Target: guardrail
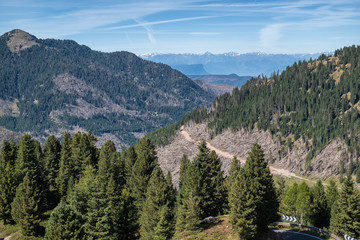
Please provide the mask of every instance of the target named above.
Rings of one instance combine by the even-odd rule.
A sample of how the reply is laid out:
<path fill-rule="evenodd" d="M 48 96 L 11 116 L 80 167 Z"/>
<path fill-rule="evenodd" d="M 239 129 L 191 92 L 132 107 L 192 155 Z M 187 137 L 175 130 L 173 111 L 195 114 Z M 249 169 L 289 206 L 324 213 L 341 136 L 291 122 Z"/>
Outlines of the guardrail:
<path fill-rule="evenodd" d="M 318 232 L 323 233 L 337 240 L 343 240 L 343 238 L 329 232 L 317 227 L 304 225 L 292 223 L 279 222 L 275 222 L 270 225 L 276 226 L 280 226 L 295 227 L 299 227 L 301 229 L 306 229 Z"/>

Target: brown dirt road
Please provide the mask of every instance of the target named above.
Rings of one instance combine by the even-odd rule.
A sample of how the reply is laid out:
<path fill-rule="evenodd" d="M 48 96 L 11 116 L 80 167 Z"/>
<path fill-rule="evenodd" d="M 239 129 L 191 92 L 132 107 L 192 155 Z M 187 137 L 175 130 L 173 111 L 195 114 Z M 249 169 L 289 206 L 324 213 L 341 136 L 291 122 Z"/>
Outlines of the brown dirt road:
<path fill-rule="evenodd" d="M 309 181 L 308 179 L 298 176 L 288 170 L 271 166 L 269 166 L 270 170 L 273 175 L 277 175 L 291 178 L 292 177 L 300 179 L 307 181 Z M 210 142 L 206 142 L 207 146 L 210 150 L 214 150 L 217 154 L 218 155 L 227 158 L 231 159 L 236 155 L 233 153 L 227 152 L 217 148 L 218 147 L 212 146 Z M 199 141 L 194 140 L 184 128 L 184 126 L 183 125 L 180 129 L 180 134 L 188 141 L 194 143 L 198 143 Z M 244 166 L 246 159 L 238 156 L 237 157 L 241 162 Z"/>

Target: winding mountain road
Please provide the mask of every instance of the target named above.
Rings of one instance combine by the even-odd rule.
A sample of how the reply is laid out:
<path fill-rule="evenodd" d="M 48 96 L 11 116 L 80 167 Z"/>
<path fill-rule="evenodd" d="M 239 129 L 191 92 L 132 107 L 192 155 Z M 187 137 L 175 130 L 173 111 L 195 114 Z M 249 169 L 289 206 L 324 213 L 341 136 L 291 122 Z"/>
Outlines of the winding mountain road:
<path fill-rule="evenodd" d="M 206 142 L 207 146 L 210 150 L 214 150 L 218 156 L 220 156 L 231 159 L 235 156 L 240 160 L 242 164 L 245 164 L 246 160 L 245 158 L 237 156 L 236 154 L 225 151 L 222 150 L 214 146 L 209 142 Z M 273 175 L 278 175 L 286 177 L 292 177 L 300 179 L 307 181 L 309 181 L 308 179 L 298 176 L 288 170 L 271 166 L 269 166 L 270 170 Z M 183 125 L 180 129 L 180 134 L 188 141 L 194 143 L 198 143 L 200 142 L 196 140 L 191 137 L 189 133 L 185 130 L 184 126 Z"/>
<path fill-rule="evenodd" d="M 284 239 L 285 240 L 323 240 L 323 238 L 322 238 L 308 234 L 299 232 L 288 231 L 282 230 L 277 230 L 274 232 L 279 232 Z"/>

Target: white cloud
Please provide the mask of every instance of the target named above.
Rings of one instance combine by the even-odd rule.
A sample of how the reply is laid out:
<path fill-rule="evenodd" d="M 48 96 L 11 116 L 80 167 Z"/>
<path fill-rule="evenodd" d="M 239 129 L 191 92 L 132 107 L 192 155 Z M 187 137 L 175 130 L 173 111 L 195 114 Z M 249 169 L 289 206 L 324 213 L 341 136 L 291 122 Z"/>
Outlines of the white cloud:
<path fill-rule="evenodd" d="M 279 23 L 275 24 L 273 24 L 269 25 L 264 28 L 260 30 L 260 44 L 263 48 L 268 49 L 273 49 L 278 47 L 278 41 L 281 39 L 282 35 L 283 28 L 287 26 L 287 24 Z"/>

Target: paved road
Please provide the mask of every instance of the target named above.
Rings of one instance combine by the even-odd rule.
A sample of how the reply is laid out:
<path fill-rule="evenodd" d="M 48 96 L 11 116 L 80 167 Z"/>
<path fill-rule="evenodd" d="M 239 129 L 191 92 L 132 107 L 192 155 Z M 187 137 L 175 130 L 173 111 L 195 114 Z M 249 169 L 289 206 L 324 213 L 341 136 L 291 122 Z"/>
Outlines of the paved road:
<path fill-rule="evenodd" d="M 282 230 L 278 230 L 275 232 L 280 232 L 284 240 L 323 240 L 322 238 L 318 237 L 303 233 L 288 231 Z"/>

